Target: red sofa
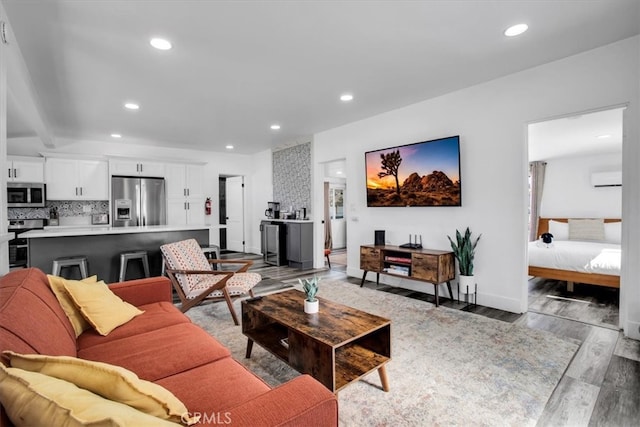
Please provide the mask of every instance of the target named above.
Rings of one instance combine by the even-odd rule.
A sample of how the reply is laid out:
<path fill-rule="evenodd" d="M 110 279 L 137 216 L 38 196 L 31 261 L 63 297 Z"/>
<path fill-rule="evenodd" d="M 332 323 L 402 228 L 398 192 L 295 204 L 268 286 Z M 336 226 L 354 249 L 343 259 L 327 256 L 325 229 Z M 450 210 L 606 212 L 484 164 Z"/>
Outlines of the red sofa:
<path fill-rule="evenodd" d="M 48 285 L 48 279 L 42 271 L 31 268 L 12 272 L 0 278 L 0 351 L 8 350 L 28 354 L 65 355 L 122 366 L 134 372 L 142 379 L 153 381 L 169 390 L 184 403 L 190 412 L 203 414 L 202 421 L 242 426 L 334 426 L 338 425 L 337 398 L 311 376 L 303 375 L 273 389 L 231 357 L 228 349 L 199 327 L 194 324 L 172 304 L 172 293 L 170 281 L 163 277 L 134 280 L 110 285 L 110 289 L 121 298 L 146 312 L 103 336 L 90 329 L 76 339 L 73 328 Z M 4 425 L 10 425 L 2 409 Z"/>

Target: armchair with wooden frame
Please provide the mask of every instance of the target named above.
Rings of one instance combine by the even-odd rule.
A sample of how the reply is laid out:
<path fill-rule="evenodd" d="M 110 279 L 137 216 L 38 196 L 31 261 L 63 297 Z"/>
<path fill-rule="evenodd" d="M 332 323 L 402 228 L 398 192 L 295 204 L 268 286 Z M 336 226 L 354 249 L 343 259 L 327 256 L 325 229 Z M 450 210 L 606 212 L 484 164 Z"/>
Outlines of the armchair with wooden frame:
<path fill-rule="evenodd" d="M 181 311 L 184 312 L 206 300 L 225 300 L 235 324 L 239 326 L 239 321 L 233 306 L 233 298 L 247 293 L 253 298 L 253 289 L 261 280 L 261 275 L 247 271 L 252 264 L 251 260 L 231 260 L 207 259 L 195 238 L 163 245 L 160 248 L 166 267 L 166 272 L 172 283 L 181 301 Z M 236 270 L 232 271 L 212 270 L 212 264 L 235 264 L 242 265 Z"/>

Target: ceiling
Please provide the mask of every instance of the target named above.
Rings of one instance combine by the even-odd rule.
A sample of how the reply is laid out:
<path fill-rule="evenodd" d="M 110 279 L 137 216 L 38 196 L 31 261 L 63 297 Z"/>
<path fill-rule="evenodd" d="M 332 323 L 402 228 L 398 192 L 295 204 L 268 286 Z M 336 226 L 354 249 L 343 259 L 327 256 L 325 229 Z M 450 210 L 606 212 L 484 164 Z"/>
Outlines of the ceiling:
<path fill-rule="evenodd" d="M 8 138 L 48 135 L 52 147 L 62 138 L 113 143 L 112 132 L 123 135 L 119 142 L 220 151 L 232 143 L 235 152 L 247 154 L 307 141 L 316 133 L 639 34 L 640 2 L 633 0 L 482 1 L 294 1 L 96 0 L 2 0 L 15 38 L 9 45 L 18 47 L 29 75 L 9 71 L 9 91 L 18 78 L 31 90 L 15 92 L 8 100 Z M 508 26 L 522 22 L 529 24 L 529 32 L 509 39 L 502 34 Z M 149 38 L 159 35 L 172 41 L 173 49 L 163 52 L 150 47 Z M 141 104 L 138 111 L 124 110 L 123 103 L 131 101 Z M 31 95 L 34 108 L 24 108 L 23 93 Z M 342 93 L 354 94 L 350 103 L 338 100 Z M 269 129 L 276 122 L 281 130 Z"/>
<path fill-rule="evenodd" d="M 529 161 L 548 160 L 567 157 L 607 154 L 621 154 L 623 139 L 623 107 L 601 111 L 574 115 L 542 122 L 530 124 L 528 130 Z"/>

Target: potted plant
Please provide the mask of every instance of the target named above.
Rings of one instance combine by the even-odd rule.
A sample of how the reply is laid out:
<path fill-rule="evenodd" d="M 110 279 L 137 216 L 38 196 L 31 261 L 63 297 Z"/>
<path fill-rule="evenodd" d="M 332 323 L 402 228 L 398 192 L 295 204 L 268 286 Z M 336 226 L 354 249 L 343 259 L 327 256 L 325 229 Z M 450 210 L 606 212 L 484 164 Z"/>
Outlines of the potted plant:
<path fill-rule="evenodd" d="M 315 276 L 313 278 L 304 280 L 298 279 L 299 283 L 301 284 L 306 296 L 304 303 L 304 312 L 310 314 L 317 313 L 319 309 L 319 302 L 316 297 L 318 289 L 318 283 L 320 279 Z"/>
<path fill-rule="evenodd" d="M 460 275 L 459 280 L 459 289 L 464 290 L 468 290 L 473 288 L 475 284 L 475 280 L 473 274 L 475 249 L 481 236 L 481 233 L 473 242 L 470 229 L 467 226 L 464 236 L 456 229 L 456 243 L 450 238 L 452 237 L 447 236 L 450 242 L 455 257 L 458 261 Z"/>

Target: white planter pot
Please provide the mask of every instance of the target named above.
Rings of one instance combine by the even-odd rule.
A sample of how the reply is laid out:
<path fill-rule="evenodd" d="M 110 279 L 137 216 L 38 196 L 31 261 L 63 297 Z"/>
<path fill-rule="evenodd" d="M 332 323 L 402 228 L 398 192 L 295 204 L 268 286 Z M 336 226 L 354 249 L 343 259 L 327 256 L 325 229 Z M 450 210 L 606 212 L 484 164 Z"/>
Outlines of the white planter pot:
<path fill-rule="evenodd" d="M 310 302 L 306 300 L 304 300 L 304 309 L 305 313 L 309 314 L 313 314 L 318 312 L 319 310 L 319 300 L 313 301 L 315 302 Z"/>
<path fill-rule="evenodd" d="M 459 278 L 459 287 L 460 293 L 465 294 L 473 294 L 475 291 L 475 276 L 468 276 L 460 275 Z"/>

